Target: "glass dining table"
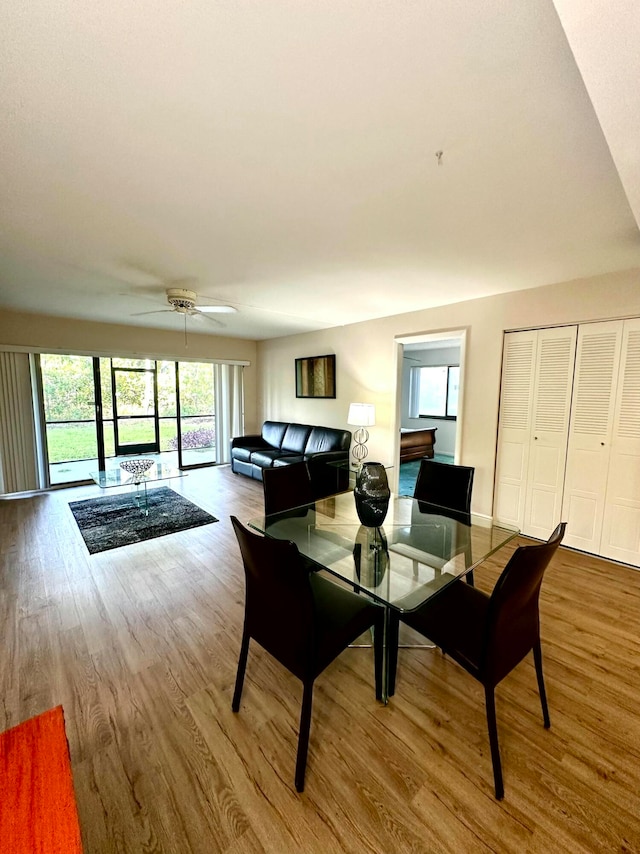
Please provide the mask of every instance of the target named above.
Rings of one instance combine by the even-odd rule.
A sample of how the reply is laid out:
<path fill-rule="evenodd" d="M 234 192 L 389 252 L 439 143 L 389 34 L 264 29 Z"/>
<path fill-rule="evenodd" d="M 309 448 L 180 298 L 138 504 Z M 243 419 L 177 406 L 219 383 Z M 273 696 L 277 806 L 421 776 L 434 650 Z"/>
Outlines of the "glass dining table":
<path fill-rule="evenodd" d="M 474 514 L 460 513 L 410 498 L 392 495 L 384 522 L 379 528 L 368 528 L 361 524 L 357 514 L 353 492 L 346 492 L 274 515 L 250 519 L 249 526 L 267 536 L 294 542 L 301 554 L 319 570 L 324 570 L 385 607 L 385 651 L 383 673 L 383 700 L 388 701 L 388 649 L 386 643 L 386 628 L 390 611 L 404 612 L 413 610 L 457 580 L 473 571 L 480 563 L 518 535 L 518 529 L 492 523 L 490 519 Z"/>

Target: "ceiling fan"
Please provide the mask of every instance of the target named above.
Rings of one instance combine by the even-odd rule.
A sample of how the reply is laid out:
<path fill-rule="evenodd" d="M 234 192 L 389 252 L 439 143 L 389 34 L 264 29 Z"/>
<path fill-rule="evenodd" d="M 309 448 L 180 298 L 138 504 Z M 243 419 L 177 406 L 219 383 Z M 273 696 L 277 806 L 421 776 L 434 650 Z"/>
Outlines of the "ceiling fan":
<path fill-rule="evenodd" d="M 234 313 L 238 310 L 230 305 L 198 303 L 198 295 L 194 290 L 178 287 L 167 288 L 165 292 L 169 308 L 135 313 L 130 316 L 139 316 L 160 313 L 175 312 L 187 316 L 201 315 L 220 326 L 226 325 L 210 315 L 217 313 Z"/>
<path fill-rule="evenodd" d="M 200 301 L 197 293 L 193 290 L 181 287 L 171 287 L 166 289 L 165 294 L 169 308 L 134 313 L 130 316 L 139 316 L 160 313 L 176 313 L 184 317 L 185 347 L 188 346 L 187 337 L 187 317 L 201 316 L 221 327 L 226 327 L 224 323 L 210 315 L 218 313 L 236 313 L 237 309 L 230 305 L 212 303 L 207 304 Z"/>

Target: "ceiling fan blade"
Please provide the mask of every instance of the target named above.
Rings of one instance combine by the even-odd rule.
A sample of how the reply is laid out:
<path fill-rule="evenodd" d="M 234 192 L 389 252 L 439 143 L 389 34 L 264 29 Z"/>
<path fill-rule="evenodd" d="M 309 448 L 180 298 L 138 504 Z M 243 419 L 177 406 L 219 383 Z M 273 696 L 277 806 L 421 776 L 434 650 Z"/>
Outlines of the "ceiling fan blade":
<path fill-rule="evenodd" d="M 194 308 L 192 312 L 193 315 L 198 315 L 209 321 L 214 323 L 220 327 L 226 327 L 226 324 L 225 324 L 216 318 L 210 316 L 202 311 L 198 308 Z"/>
<path fill-rule="evenodd" d="M 173 313 L 173 309 L 163 309 L 165 310 L 160 310 L 140 312 L 134 313 L 129 316 L 138 316 L 154 314 L 159 313 Z"/>
<path fill-rule="evenodd" d="M 238 310 L 234 307 L 230 305 L 219 305 L 213 304 L 209 305 L 205 304 L 199 304 L 194 307 L 200 312 L 203 313 L 237 313 Z"/>

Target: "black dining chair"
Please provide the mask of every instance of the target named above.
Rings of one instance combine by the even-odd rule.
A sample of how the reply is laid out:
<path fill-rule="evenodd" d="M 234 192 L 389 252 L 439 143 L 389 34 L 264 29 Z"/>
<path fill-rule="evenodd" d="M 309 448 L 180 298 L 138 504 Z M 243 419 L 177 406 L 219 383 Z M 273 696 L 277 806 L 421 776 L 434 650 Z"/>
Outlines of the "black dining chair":
<path fill-rule="evenodd" d="M 263 486 L 265 510 L 265 515 L 271 515 L 287 511 L 302 505 L 308 505 L 314 502 L 313 488 L 307 463 L 303 461 L 277 467 L 263 469 Z"/>
<path fill-rule="evenodd" d="M 414 490 L 413 498 L 418 500 L 420 511 L 424 513 L 428 512 L 439 513 L 442 507 L 464 514 L 470 514 L 475 467 L 443 463 L 430 459 L 422 458 Z M 466 582 L 473 585 L 474 581 L 473 570 L 465 575 Z"/>
<path fill-rule="evenodd" d="M 384 608 L 308 569 L 294 543 L 261 536 L 244 528 L 235 516 L 231 520 L 238 540 L 245 571 L 245 617 L 232 708 L 235 713 L 239 710 L 250 642 L 252 638 L 303 683 L 303 691 L 294 786 L 298 792 L 303 792 L 309 740 L 314 681 L 338 655 L 363 633 L 374 627 L 375 696 L 382 699 L 382 681 Z"/>
<path fill-rule="evenodd" d="M 518 547 L 504 568 L 490 596 L 467 584 L 451 584 L 414 611 L 401 614 L 401 621 L 431 640 L 484 686 L 488 729 L 493 768 L 496 798 L 502 799 L 504 791 L 498 740 L 495 705 L 495 687 L 533 650 L 534 660 L 545 728 L 551 727 L 543 676 L 539 621 L 539 595 L 544 573 L 564 536 L 567 523 L 561 522 L 545 543 Z M 395 662 L 390 673 L 389 695 L 394 694 Z"/>
<path fill-rule="evenodd" d="M 443 463 L 430 459 L 422 458 L 414 490 L 414 498 L 423 503 L 466 513 L 470 513 L 473 483 L 475 467 Z"/>

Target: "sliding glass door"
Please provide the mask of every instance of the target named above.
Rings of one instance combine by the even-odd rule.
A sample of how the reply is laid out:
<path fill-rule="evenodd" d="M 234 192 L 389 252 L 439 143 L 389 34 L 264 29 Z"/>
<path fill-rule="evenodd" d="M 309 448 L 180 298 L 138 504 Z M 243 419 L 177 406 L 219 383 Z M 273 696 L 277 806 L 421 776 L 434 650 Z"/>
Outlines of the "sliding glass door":
<path fill-rule="evenodd" d="M 216 464 L 216 401 L 213 363 L 60 355 L 40 355 L 39 360 L 42 381 L 46 447 L 50 485 L 58 485 L 88 480 L 92 472 L 118 465 L 121 456 L 159 456 L 166 464 L 183 469 Z M 232 403 L 241 413 L 242 401 Z"/>
<path fill-rule="evenodd" d="M 100 450 L 104 465 L 104 448 L 99 436 L 99 425 L 97 417 L 99 398 L 96 394 L 95 360 L 88 356 L 56 355 L 41 355 L 40 362 L 42 381 L 45 431 L 50 483 L 54 485 L 90 479 L 90 472 L 100 467 Z"/>
<path fill-rule="evenodd" d="M 177 364 L 177 391 L 179 403 L 178 436 L 178 447 L 180 467 L 185 468 L 212 464 L 216 462 L 215 447 L 215 406 L 213 365 L 209 363 L 181 362 Z"/>

